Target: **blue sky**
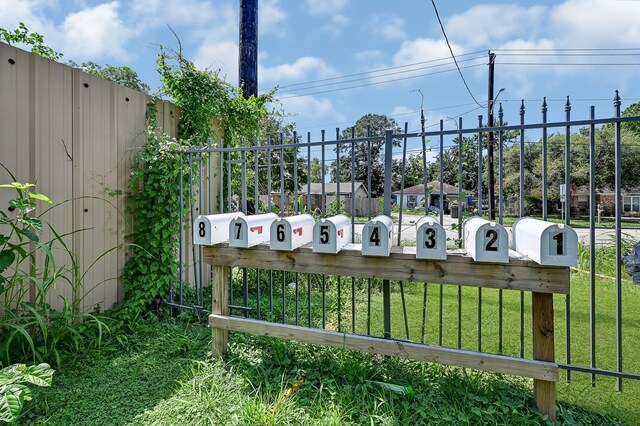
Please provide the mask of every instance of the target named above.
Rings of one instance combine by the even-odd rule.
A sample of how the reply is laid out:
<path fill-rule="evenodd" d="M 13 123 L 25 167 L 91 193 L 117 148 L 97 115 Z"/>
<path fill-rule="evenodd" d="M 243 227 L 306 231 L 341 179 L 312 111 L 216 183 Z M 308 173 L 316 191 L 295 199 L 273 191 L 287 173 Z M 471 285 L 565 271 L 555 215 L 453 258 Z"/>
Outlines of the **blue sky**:
<path fill-rule="evenodd" d="M 411 131 L 419 129 L 420 95 L 412 90 L 422 90 L 427 126 L 438 126 L 438 120 L 463 115 L 465 128 L 477 125 L 478 115 L 487 113 L 471 98 L 453 64 L 430 0 L 393 1 L 353 0 L 259 0 L 259 88 L 264 91 L 277 85 L 286 112 L 294 114 L 299 132 L 311 131 L 316 138 L 322 128 L 334 136 L 336 127 L 346 128 L 367 112 L 391 115 L 402 125 L 407 121 Z M 542 96 L 549 98 L 549 120 L 563 120 L 566 95 L 573 99 L 573 117 L 586 118 L 589 105 L 596 105 L 598 115 L 611 116 L 614 90 L 619 89 L 624 107 L 640 99 L 640 0 L 585 0 L 504 2 L 490 1 L 436 1 L 437 5 L 449 39 L 473 95 L 481 105 L 486 105 L 488 50 L 496 53 L 496 89 L 505 88 L 498 99 L 504 102 L 506 120 L 517 122 L 520 99 L 526 99 L 527 122 L 539 121 Z M 48 44 L 65 55 L 62 59 L 132 67 L 154 90 L 160 84 L 154 63 L 158 44 L 176 46 L 169 24 L 180 37 L 185 54 L 202 67 L 221 68 L 230 82 L 237 83 L 238 0 L 132 0 L 128 1 L 70 0 L 0 0 L 0 27 L 15 28 L 21 20 L 32 30 L 43 34 Z M 561 50 L 557 49 L 630 49 L 626 50 Z"/>

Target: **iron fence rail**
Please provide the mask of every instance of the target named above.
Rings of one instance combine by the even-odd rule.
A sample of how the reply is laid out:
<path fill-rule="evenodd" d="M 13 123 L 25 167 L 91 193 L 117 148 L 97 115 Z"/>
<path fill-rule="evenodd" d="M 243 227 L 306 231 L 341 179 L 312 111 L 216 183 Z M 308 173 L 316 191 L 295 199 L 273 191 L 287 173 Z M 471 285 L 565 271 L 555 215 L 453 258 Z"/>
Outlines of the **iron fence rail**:
<path fill-rule="evenodd" d="M 614 126 L 615 183 L 614 242 L 616 260 L 622 257 L 622 123 L 640 122 L 640 117 L 621 117 L 621 99 L 616 91 L 612 118 L 596 118 L 595 106 L 590 107 L 588 119 L 572 119 L 570 98 L 565 103 L 565 121 L 547 122 L 548 108 L 545 98 L 541 106 L 541 122 L 526 123 L 525 102 L 520 104 L 518 125 L 505 124 L 503 106 L 499 106 L 497 126 L 483 126 L 483 115 L 478 116 L 477 126 L 464 128 L 462 116 L 453 121 L 455 128 L 445 130 L 445 121 L 440 119 L 438 131 L 410 132 L 406 123 L 403 132 L 385 131 L 384 135 L 374 135 L 369 127 L 365 137 L 356 137 L 353 127 L 348 138 L 341 138 L 340 128 L 335 128 L 335 139 L 327 140 L 324 129 L 316 142 L 308 132 L 305 141 L 296 133 L 263 140 L 243 141 L 236 146 L 212 146 L 189 149 L 183 153 L 191 171 L 180 188 L 181 211 L 189 211 L 180 227 L 188 227 L 187 218 L 193 223 L 196 214 L 242 210 L 245 214 L 276 210 L 281 216 L 303 212 L 316 213 L 320 218 L 343 210 L 344 184 L 353 201 L 355 197 L 357 167 L 366 170 L 367 221 L 372 218 L 373 203 L 380 202 L 371 194 L 381 166 L 384 174 L 382 190 L 384 214 L 391 214 L 393 159 L 397 155 L 401 174 L 397 245 L 403 244 L 403 223 L 407 218 L 404 203 L 408 146 L 413 143 L 420 147 L 424 173 L 425 205 L 420 213 L 429 214 L 427 183 L 427 137 L 437 140 L 439 195 L 439 222 L 445 225 L 444 162 L 446 142 L 457 150 L 457 194 L 464 194 L 462 175 L 467 166 L 463 160 L 463 137 L 474 137 L 477 160 L 477 214 L 483 214 L 483 200 L 487 189 L 483 178 L 484 142 L 490 132 L 498 135 L 498 222 L 503 224 L 506 212 L 504 198 L 506 135 L 517 136 L 509 148 L 517 147 L 519 176 L 518 213 L 524 217 L 527 173 L 525 159 L 528 132 L 539 132 L 542 155 L 541 173 L 542 219 L 549 219 L 549 130 L 557 129 L 564 138 L 564 183 L 570 189 L 572 184 L 571 131 L 586 128 L 589 136 L 589 302 L 587 306 L 573 306 L 569 294 L 564 299 L 564 361 L 559 364 L 570 382 L 572 372 L 589 374 L 594 386 L 598 375 L 615 377 L 617 390 L 622 390 L 622 379 L 640 379 L 640 372 L 625 371 L 624 330 L 623 313 L 623 273 L 620 262 L 615 262 L 615 368 L 602 368 L 613 361 L 599 356 L 598 338 L 596 251 L 596 133 L 600 125 Z M 385 337 L 426 342 L 431 328 L 428 319 L 436 309 L 435 342 L 462 348 L 465 331 L 463 306 L 475 306 L 477 313 L 476 344 L 479 352 L 493 347 L 499 353 L 506 351 L 507 339 L 513 351 L 513 339 L 505 334 L 505 317 L 514 313 L 507 306 L 515 301 L 502 290 L 497 290 L 497 313 L 487 310 L 482 301 L 493 296 L 478 289 L 470 305 L 467 301 L 471 296 L 460 287 L 452 291 L 451 286 L 423 283 L 421 288 L 412 283 L 408 288 L 404 282 L 270 271 L 242 268 L 231 275 L 229 296 L 231 312 L 260 319 L 325 328 L 330 327 L 362 334 L 380 333 Z M 210 273 L 203 261 L 201 248 L 189 244 L 188 232 L 180 237 L 179 265 L 193 269 L 192 281 L 185 282 L 182 272 L 178 273 L 166 304 L 173 309 L 187 309 L 202 313 L 208 312 L 206 299 Z M 589 366 L 576 364 L 572 351 L 572 333 L 576 329 L 571 313 L 577 309 L 588 310 Z M 527 356 L 525 349 L 528 301 L 521 291 L 515 300 L 519 325 L 516 349 L 521 357 Z M 396 298 L 402 311 L 402 333 L 392 332 L 394 321 L 391 314 Z M 497 336 L 489 335 L 485 329 L 485 315 L 497 316 Z M 457 306 L 457 321 L 453 327 L 444 320 L 448 304 Z M 320 194 L 312 194 L 312 173 L 317 165 L 320 170 Z M 335 202 L 327 206 L 327 182 L 335 181 Z M 407 304 L 407 296 L 421 296 L 422 304 L 418 312 Z M 461 227 L 465 211 L 459 207 L 456 245 L 461 245 Z M 184 265 L 182 253 L 191 246 L 194 264 Z M 571 198 L 569 189 L 565 225 L 571 225 Z M 417 320 L 421 336 L 411 336 L 411 324 Z M 345 213 L 356 223 L 354 201 Z M 220 172 L 219 187 L 213 188 L 215 168 Z M 319 195 L 320 202 L 314 210 L 313 195 Z M 358 237 L 356 226 L 352 226 L 353 241 Z M 365 151 L 366 157 L 358 156 L 358 150 Z M 349 181 L 342 180 L 341 175 L 350 175 Z M 382 298 L 381 310 L 377 299 L 380 293 Z M 447 335 L 453 331 L 454 344 Z M 382 329 L 377 323 L 382 318 Z"/>

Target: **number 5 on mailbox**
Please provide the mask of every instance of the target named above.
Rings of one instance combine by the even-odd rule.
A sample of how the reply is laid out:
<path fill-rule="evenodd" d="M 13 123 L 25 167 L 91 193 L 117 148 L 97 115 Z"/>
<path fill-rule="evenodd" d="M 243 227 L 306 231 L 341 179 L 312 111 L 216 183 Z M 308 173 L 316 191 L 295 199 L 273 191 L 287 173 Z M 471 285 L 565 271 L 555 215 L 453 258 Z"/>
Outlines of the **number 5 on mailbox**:
<path fill-rule="evenodd" d="M 351 243 L 351 224 L 349 218 L 344 215 L 336 215 L 316 222 L 313 228 L 313 252 L 318 253 L 327 253 L 336 254 L 347 244 Z"/>

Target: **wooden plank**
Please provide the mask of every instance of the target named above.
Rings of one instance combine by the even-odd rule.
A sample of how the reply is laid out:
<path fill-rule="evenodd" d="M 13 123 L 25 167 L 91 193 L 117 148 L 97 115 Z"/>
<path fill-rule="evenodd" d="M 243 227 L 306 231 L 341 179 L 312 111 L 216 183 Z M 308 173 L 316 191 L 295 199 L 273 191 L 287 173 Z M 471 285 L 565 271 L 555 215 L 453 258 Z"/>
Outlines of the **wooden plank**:
<path fill-rule="evenodd" d="M 449 252 L 446 261 L 416 260 L 415 255 L 415 247 L 393 247 L 390 257 L 364 257 L 357 245 L 349 245 L 337 255 L 313 253 L 310 244 L 291 252 L 270 251 L 268 245 L 262 245 L 249 249 L 230 248 L 226 243 L 204 248 L 205 262 L 210 264 L 309 273 L 361 277 L 374 277 L 382 279 L 461 285 L 467 286 L 532 291 L 544 293 L 554 293 L 569 294 L 569 268 L 559 267 L 543 267 L 525 258 L 511 258 L 509 264 L 490 264 L 473 262 L 472 258 L 459 251 Z"/>
<path fill-rule="evenodd" d="M 228 315 L 228 288 L 230 268 L 226 266 L 213 266 L 212 297 L 212 313 L 223 316 Z M 227 337 L 228 333 L 226 329 L 220 328 L 212 328 L 212 355 L 215 357 L 222 357 L 226 351 L 227 345 Z"/>
<path fill-rule="evenodd" d="M 547 362 L 555 362 L 554 345 L 554 325 L 553 302 L 553 295 L 533 292 L 532 297 L 533 325 L 533 355 L 534 359 Z M 542 413 L 547 414 L 551 420 L 556 420 L 556 410 L 555 381 L 550 381 L 538 378 L 534 379 L 534 398 L 538 407 Z"/>
<path fill-rule="evenodd" d="M 213 330 L 218 329 L 236 331 L 315 344 L 403 358 L 476 369 L 506 374 L 515 375 L 550 381 L 558 380 L 558 366 L 554 363 L 455 349 L 420 344 L 338 332 L 319 329 L 312 329 L 291 325 L 272 323 L 251 319 L 232 317 L 212 313 L 209 317 L 209 324 Z"/>

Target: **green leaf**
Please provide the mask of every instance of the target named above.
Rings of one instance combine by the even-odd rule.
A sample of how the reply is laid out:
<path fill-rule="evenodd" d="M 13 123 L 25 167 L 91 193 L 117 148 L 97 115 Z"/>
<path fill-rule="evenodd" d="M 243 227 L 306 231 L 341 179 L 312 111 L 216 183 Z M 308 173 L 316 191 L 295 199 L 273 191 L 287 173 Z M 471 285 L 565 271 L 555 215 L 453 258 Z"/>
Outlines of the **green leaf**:
<path fill-rule="evenodd" d="M 22 230 L 21 233 L 32 241 L 35 242 L 39 242 L 39 238 L 34 232 L 27 228 L 26 228 Z"/>
<path fill-rule="evenodd" d="M 15 253 L 11 250 L 4 250 L 0 252 L 0 272 L 4 271 L 11 266 L 15 259 Z"/>
<path fill-rule="evenodd" d="M 52 201 L 48 197 L 44 195 L 39 193 L 29 192 L 29 197 L 36 199 L 52 204 Z"/>
<path fill-rule="evenodd" d="M 31 391 L 26 385 L 11 383 L 1 386 L 0 387 L 0 421 L 11 422 L 15 421 L 18 417 L 24 405 L 24 402 L 31 399 Z"/>
<path fill-rule="evenodd" d="M 33 185 L 28 183 L 24 184 L 17 182 L 13 182 L 10 184 L 0 184 L 0 188 L 14 188 L 19 190 L 23 190 L 27 189 L 31 187 L 35 187 L 34 183 Z"/>
<path fill-rule="evenodd" d="M 47 387 L 51 386 L 53 374 L 56 371 L 52 369 L 49 364 L 45 363 L 40 363 L 42 364 L 28 366 L 22 373 L 22 381 L 26 383 L 30 383 L 39 386 L 43 387 Z"/>
<path fill-rule="evenodd" d="M 36 205 L 35 202 L 29 199 L 23 198 L 20 198 L 16 199 L 10 200 L 9 205 L 14 208 L 24 213 L 27 213 L 34 209 L 35 209 Z"/>

